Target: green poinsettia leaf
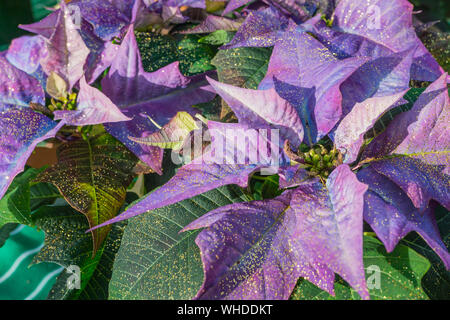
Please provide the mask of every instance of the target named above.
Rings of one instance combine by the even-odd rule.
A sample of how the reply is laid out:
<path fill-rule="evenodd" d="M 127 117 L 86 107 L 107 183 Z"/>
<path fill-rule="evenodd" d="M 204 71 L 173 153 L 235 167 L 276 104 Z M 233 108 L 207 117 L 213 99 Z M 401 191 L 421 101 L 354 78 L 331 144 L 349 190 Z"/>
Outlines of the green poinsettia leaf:
<path fill-rule="evenodd" d="M 215 98 L 208 102 L 195 105 L 193 107 L 197 108 L 199 111 L 206 119 L 214 121 L 220 121 L 220 117 L 222 106 L 222 100 L 218 94 Z"/>
<path fill-rule="evenodd" d="M 0 228 L 7 223 L 18 223 L 32 226 L 30 199 L 30 184 L 38 175 L 40 171 L 34 168 L 30 168 L 16 177 L 11 184 L 6 193 L 0 201 Z"/>
<path fill-rule="evenodd" d="M 421 280 L 431 265 L 428 260 L 410 248 L 404 245 L 398 245 L 393 252 L 387 253 L 382 243 L 376 238 L 369 236 L 364 236 L 364 256 L 363 256 L 367 282 L 371 299 L 378 300 L 410 300 L 428 299 L 428 298 L 421 286 Z M 335 297 L 318 288 L 308 281 L 301 279 L 294 290 L 291 299 L 298 300 L 332 300 L 330 299 L 345 300 L 349 299 L 360 300 L 359 295 L 342 279 L 339 277 L 335 283 Z"/>
<path fill-rule="evenodd" d="M 257 48 L 243 47 L 245 48 L 228 49 L 219 51 L 212 61 L 212 63 L 217 69 L 219 80 L 221 82 L 244 88 L 252 89 L 256 89 L 261 81 L 264 77 L 267 71 L 268 65 L 272 50 L 271 48 Z"/>
<path fill-rule="evenodd" d="M 37 180 L 54 184 L 72 207 L 85 215 L 91 228 L 114 217 L 122 206 L 125 200 L 127 188 L 134 176 L 133 169 L 138 162 L 137 158 L 120 142 L 108 134 L 101 132 L 86 139 L 77 140 L 62 144 L 57 150 L 58 162 L 42 173 Z M 92 231 L 94 249 L 95 253 L 107 235 L 111 227 L 107 226 Z"/>
<path fill-rule="evenodd" d="M 49 183 L 37 183 L 31 185 L 30 190 L 30 203 L 31 211 L 33 211 L 44 205 L 49 205 L 53 203 L 57 199 L 62 197 L 57 188 Z"/>
<path fill-rule="evenodd" d="M 210 61 L 214 57 L 216 50 L 205 44 L 199 42 L 200 36 L 194 35 L 177 35 L 173 37 L 143 32 L 136 32 L 136 38 L 141 55 L 144 68 L 146 72 L 152 72 L 178 60 L 180 64 L 180 71 L 185 75 L 192 75 L 214 69 Z"/>
<path fill-rule="evenodd" d="M 67 205 L 63 206 L 41 206 L 33 215 L 33 219 L 37 227 L 45 231 L 45 241 L 44 246 L 34 258 L 32 263 L 51 262 L 60 265 L 66 270 L 59 275 L 55 284 L 49 294 L 48 299 L 108 299 L 108 285 L 112 270 L 112 265 L 119 246 L 124 227 L 124 223 L 115 224 L 94 258 L 91 235 L 85 232 L 89 226 L 84 216 Z M 67 283 L 75 270 L 80 270 L 79 279 L 79 288 L 73 283 L 72 287 Z"/>
<path fill-rule="evenodd" d="M 256 175 L 256 174 L 251 177 L 250 184 L 252 197 L 256 200 L 271 199 L 276 197 L 280 195 L 281 191 L 279 187 L 279 175 L 266 176 Z"/>
<path fill-rule="evenodd" d="M 17 223 L 8 223 L 1 227 L 0 228 L 0 248 L 1 248 L 9 237 L 10 233 L 16 229 L 18 225 Z"/>
<path fill-rule="evenodd" d="M 217 30 L 203 37 L 198 40 L 201 44 L 202 43 L 219 46 L 222 45 L 229 43 L 233 38 L 236 32 L 223 30 Z"/>
<path fill-rule="evenodd" d="M 181 229 L 200 216 L 218 207 L 229 204 L 248 200 L 239 188 L 234 186 L 227 186 L 210 191 L 190 199 L 140 215 L 130 220 L 125 230 L 120 248 L 115 260 L 113 273 L 109 288 L 110 299 L 191 299 L 197 292 L 203 280 L 203 273 L 199 250 L 194 241 L 199 231 L 192 231 L 179 233 Z"/>

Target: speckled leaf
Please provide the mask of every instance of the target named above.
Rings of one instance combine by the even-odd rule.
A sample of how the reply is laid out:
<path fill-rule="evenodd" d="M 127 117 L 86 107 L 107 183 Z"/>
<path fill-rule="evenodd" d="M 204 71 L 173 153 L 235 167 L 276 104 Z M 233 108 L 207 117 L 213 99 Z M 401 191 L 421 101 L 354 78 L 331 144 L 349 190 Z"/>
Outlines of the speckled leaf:
<path fill-rule="evenodd" d="M 109 291 L 111 299 L 190 299 L 194 296 L 201 284 L 203 277 L 199 250 L 193 241 L 199 232 L 194 231 L 179 233 L 181 229 L 192 221 L 211 210 L 224 205 L 248 200 L 238 187 L 222 187 L 166 207 L 150 211 L 129 221 L 124 233 L 123 240 L 114 264 L 113 274 Z"/>
<path fill-rule="evenodd" d="M 431 265 L 429 261 L 415 251 L 403 245 L 399 245 L 392 253 L 387 253 L 384 248 L 382 243 L 375 238 L 368 236 L 364 236 L 364 254 L 363 256 L 367 280 L 369 284 L 373 283 L 369 278 L 374 276 L 374 272 L 371 266 L 377 266 L 380 270 L 380 288 L 372 287 L 369 286 L 369 293 L 372 300 L 416 300 L 429 299 L 421 287 L 421 280 Z M 294 300 L 329 300 L 333 299 L 342 300 L 358 300 L 359 296 L 347 283 L 340 278 L 335 283 L 335 290 L 336 296 L 334 297 L 305 280 L 300 280 L 291 297 Z"/>
<path fill-rule="evenodd" d="M 9 223 L 18 223 L 33 226 L 31 213 L 40 206 L 53 203 L 57 198 L 61 197 L 58 191 L 50 184 L 32 182 L 42 170 L 38 170 L 33 168 L 27 168 L 24 172 L 18 175 L 13 181 L 5 195 L 0 201 L 0 227 Z"/>
<path fill-rule="evenodd" d="M 205 44 L 198 41 L 201 37 L 196 35 L 183 35 L 167 36 L 143 32 L 136 32 L 136 37 L 140 52 L 142 56 L 142 62 L 145 71 L 152 72 L 179 60 L 181 72 L 185 75 L 191 75 L 210 70 L 213 68 L 210 62 L 214 55 L 215 51 Z"/>
<path fill-rule="evenodd" d="M 44 205 L 49 205 L 55 202 L 55 200 L 62 197 L 61 195 L 55 186 L 49 183 L 33 183 L 30 188 L 30 201 L 31 211 L 33 211 Z"/>
<path fill-rule="evenodd" d="M 251 89 L 256 89 L 267 71 L 268 65 L 272 50 L 269 48 L 238 48 L 236 49 L 220 50 L 211 62 L 217 69 L 219 81 L 236 86 Z"/>
<path fill-rule="evenodd" d="M 30 202 L 30 184 L 32 180 L 36 178 L 39 173 L 38 170 L 30 168 L 15 178 L 9 188 L 4 197 L 0 201 L 0 227 L 1 227 L 9 223 L 16 223 L 32 225 Z"/>
<path fill-rule="evenodd" d="M 54 184 L 72 207 L 84 214 L 88 219 L 90 227 L 95 226 L 114 217 L 125 201 L 126 190 L 132 179 L 133 175 L 132 170 L 139 160 L 118 141 L 108 134 L 98 133 L 86 140 L 77 140 L 63 144 L 58 149 L 58 163 L 49 168 L 38 177 L 39 181 L 50 182 Z M 98 249 L 110 230 L 110 226 L 93 232 L 94 253 Z"/>
<path fill-rule="evenodd" d="M 233 36 L 234 36 L 235 32 L 228 31 L 222 30 L 217 30 L 203 37 L 198 40 L 201 44 L 202 43 L 213 45 L 222 45 L 227 43 L 232 40 Z"/>
<path fill-rule="evenodd" d="M 37 227 L 45 231 L 45 241 L 44 246 L 34 258 L 32 263 L 50 262 L 58 264 L 66 268 L 70 266 L 78 266 L 81 272 L 80 277 L 80 289 L 68 289 L 67 282 L 70 272 L 64 271 L 59 275 L 55 284 L 49 294 L 48 299 L 95 299 L 108 299 L 108 285 L 112 272 L 112 264 L 119 247 L 124 225 L 119 224 L 114 225 L 104 244 L 98 251 L 95 257 L 92 257 L 93 252 L 91 235 L 85 232 L 89 226 L 84 216 L 70 207 L 71 206 L 43 206 L 33 214 L 33 219 Z"/>
<path fill-rule="evenodd" d="M 422 40 L 424 44 L 433 56 L 446 72 L 450 72 L 450 32 L 442 32 L 438 30 L 427 33 L 421 37 L 421 41 Z"/>

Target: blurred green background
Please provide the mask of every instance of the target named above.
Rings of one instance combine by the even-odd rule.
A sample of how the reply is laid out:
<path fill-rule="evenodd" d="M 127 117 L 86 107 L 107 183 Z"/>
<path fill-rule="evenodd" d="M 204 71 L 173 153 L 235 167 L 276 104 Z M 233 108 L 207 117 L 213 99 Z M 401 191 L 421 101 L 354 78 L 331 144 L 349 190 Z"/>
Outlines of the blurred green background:
<path fill-rule="evenodd" d="M 26 32 L 18 28 L 18 24 L 27 24 L 42 19 L 50 12 L 45 8 L 53 6 L 57 3 L 57 0 L 0 0 L 0 51 L 6 49 L 12 39 L 20 36 L 26 34 Z"/>

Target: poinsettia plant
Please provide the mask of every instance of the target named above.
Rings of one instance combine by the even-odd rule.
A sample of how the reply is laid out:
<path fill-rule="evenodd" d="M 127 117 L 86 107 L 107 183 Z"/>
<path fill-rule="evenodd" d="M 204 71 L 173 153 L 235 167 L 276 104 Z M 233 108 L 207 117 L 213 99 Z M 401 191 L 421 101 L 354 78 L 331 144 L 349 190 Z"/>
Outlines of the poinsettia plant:
<path fill-rule="evenodd" d="M 0 234 L 8 223 L 20 223 L 41 229 L 46 233 L 45 244 L 33 262 L 52 262 L 67 268 L 74 265 L 81 269 L 80 287 L 67 286 L 68 273 L 61 273 L 48 297 L 56 299 L 448 299 L 450 259 L 448 248 L 450 197 L 450 114 L 448 52 L 435 45 L 449 37 L 432 23 L 418 20 L 413 4 L 405 0 L 229 0 L 62 0 L 43 20 L 19 27 L 31 34 L 13 40 L 7 50 L 0 53 Z M 57 156 L 42 167 L 32 160 L 49 145 Z"/>

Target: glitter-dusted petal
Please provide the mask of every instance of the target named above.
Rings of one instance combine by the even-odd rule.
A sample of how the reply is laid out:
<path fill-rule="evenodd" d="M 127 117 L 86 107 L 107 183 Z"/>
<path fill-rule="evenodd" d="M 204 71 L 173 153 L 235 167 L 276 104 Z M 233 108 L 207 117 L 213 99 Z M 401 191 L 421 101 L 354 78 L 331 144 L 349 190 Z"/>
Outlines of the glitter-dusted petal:
<path fill-rule="evenodd" d="M 402 97 L 408 91 L 405 90 L 401 92 L 390 96 L 368 98 L 361 103 L 357 103 L 350 112 L 338 125 L 333 134 L 335 145 L 345 156 L 344 161 L 346 163 L 351 163 L 356 160 L 364 140 L 364 134 L 375 125 L 376 121 L 387 111 L 393 107 Z"/>
<path fill-rule="evenodd" d="M 413 63 L 411 67 L 411 77 L 416 80 L 427 81 L 433 81 L 442 74 L 443 70 L 425 47 L 417 36 L 412 21 L 413 5 L 406 0 L 369 0 L 362 3 L 351 0 L 343 0 L 338 3 L 334 16 L 334 22 L 331 30 L 325 26 L 323 22 L 319 22 L 314 32 L 321 40 L 325 44 L 340 57 L 357 56 L 365 56 L 376 58 L 415 48 Z"/>
<path fill-rule="evenodd" d="M 106 0 L 74 0 L 70 2 L 69 6 L 77 7 L 82 17 L 82 18 L 89 22 L 94 28 L 94 33 L 102 39 L 109 40 L 115 36 L 119 36 L 122 29 L 126 28 L 130 24 L 132 16 L 132 11 L 134 0 L 117 1 L 117 0 L 112 1 Z"/>
<path fill-rule="evenodd" d="M 79 126 L 91 125 L 107 123 L 132 120 L 121 113 L 118 107 L 112 103 L 110 99 L 99 90 L 88 85 L 84 77 L 80 81 L 80 91 L 78 95 L 77 106 L 77 110 L 67 110 L 55 111 L 55 120 L 64 120 L 68 125 Z"/>
<path fill-rule="evenodd" d="M 104 41 L 95 34 L 93 26 L 86 21 L 82 20 L 80 33 L 84 41 L 90 52 L 84 66 L 85 76 L 88 83 L 93 83 L 112 63 L 118 52 L 120 46 L 109 41 Z"/>
<path fill-rule="evenodd" d="M 211 144 L 207 150 L 211 153 L 211 158 L 205 157 L 204 161 L 212 161 L 219 164 L 233 164 L 257 166 L 258 168 L 265 167 L 276 169 L 289 165 L 290 160 L 286 156 L 283 151 L 283 146 L 285 139 L 281 136 L 277 130 L 269 130 L 272 128 L 265 126 L 260 127 L 255 124 L 250 125 L 238 123 L 225 123 L 212 121 L 208 121 L 208 134 L 211 139 Z"/>
<path fill-rule="evenodd" d="M 42 87 L 38 80 L 19 69 L 15 67 L 6 59 L 5 52 L 0 53 L 0 110 L 1 110 L 10 106 L 28 106 L 30 102 L 45 104 L 45 99 L 44 92 Z"/>
<path fill-rule="evenodd" d="M 197 237 L 196 242 L 201 251 L 205 275 L 205 280 L 196 297 L 200 299 L 288 299 L 294 287 L 298 277 L 304 277 L 321 288 L 333 294 L 334 271 L 346 279 L 365 299 L 369 297 L 365 282 L 362 258 L 362 222 L 363 196 L 368 186 L 359 182 L 348 166 L 338 167 L 331 175 L 326 188 L 316 180 L 284 193 L 275 199 L 234 204 L 217 209 L 205 215 L 188 225 L 184 230 L 206 228 Z"/>
<path fill-rule="evenodd" d="M 367 147 L 363 154 L 363 158 L 378 157 L 392 153 L 405 154 L 430 164 L 435 165 L 442 165 L 446 166 L 446 173 L 449 174 L 450 160 L 449 152 L 450 142 L 448 124 L 450 120 L 449 115 L 450 104 L 446 81 L 447 74 L 443 74 L 440 78 L 430 85 L 417 99 L 412 109 L 399 115 L 387 126 L 386 130 L 374 139 Z"/>
<path fill-rule="evenodd" d="M 261 133 L 256 132 L 256 136 L 241 130 L 248 129 L 245 125 L 234 123 L 224 123 L 208 121 L 212 141 L 209 149 L 205 150 L 203 154 L 195 149 L 196 147 L 194 143 L 194 152 L 199 154 L 190 163 L 180 168 L 171 180 L 146 196 L 143 200 L 130 207 L 123 213 L 114 219 L 107 221 L 104 225 L 124 220 L 151 210 L 169 205 L 190 198 L 207 191 L 229 184 L 236 184 L 242 187 L 247 187 L 249 175 L 262 168 L 270 168 L 287 165 L 288 163 L 284 156 L 280 155 L 279 145 L 272 142 L 269 135 L 265 136 Z M 230 135 L 227 129 L 233 131 L 235 135 Z"/>
<path fill-rule="evenodd" d="M 223 13 L 223 14 L 227 14 L 242 6 L 243 6 L 250 2 L 250 0 L 230 0 L 227 5 Z"/>
<path fill-rule="evenodd" d="M 59 17 L 60 13 L 60 10 L 56 10 L 41 20 L 37 22 L 31 24 L 23 25 L 19 25 L 19 28 L 23 29 L 23 30 L 43 36 L 45 38 L 50 39 L 55 30 L 55 27 L 58 22 Z"/>
<path fill-rule="evenodd" d="M 313 186 L 302 185 L 297 188 L 290 204 L 297 214 L 298 222 L 298 236 L 305 242 L 307 249 L 312 251 L 319 261 L 341 276 L 365 299 L 370 298 L 367 290 L 362 256 L 363 250 L 363 218 L 364 196 L 368 185 L 359 182 L 355 175 L 347 165 L 341 165 L 330 174 L 325 188 L 319 183 Z"/>
<path fill-rule="evenodd" d="M 289 188 L 297 186 L 303 183 L 308 183 L 310 177 L 307 171 L 302 168 L 298 165 L 294 166 L 291 166 L 280 168 L 278 174 L 280 177 L 279 184 L 280 188 Z"/>
<path fill-rule="evenodd" d="M 286 192 L 275 199 L 245 203 L 232 204 L 212 211 L 188 225 L 183 231 L 201 228 L 207 228 L 200 233 L 195 241 L 201 250 L 205 276 L 205 280 L 196 297 L 198 299 L 288 299 L 299 277 L 304 277 L 321 288 L 331 293 L 333 292 L 334 273 L 324 265 L 317 262 L 312 252 L 305 248 L 305 243 L 298 237 L 299 233 L 298 219 L 294 210 L 289 209 L 292 192 Z"/>
<path fill-rule="evenodd" d="M 371 97 L 381 97 L 395 95 L 409 88 L 410 76 L 410 72 L 413 50 L 407 50 L 403 52 L 390 54 L 390 55 L 372 59 L 364 64 L 355 72 L 342 84 L 341 89 L 343 99 L 342 106 L 344 115 L 347 115 L 354 107 L 356 103 L 360 103 Z"/>
<path fill-rule="evenodd" d="M 411 201 L 403 191 L 389 179 L 369 167 L 358 172 L 357 176 L 360 181 L 367 184 L 369 188 L 365 195 L 364 215 L 364 219 L 372 228 L 380 239 L 384 244 L 388 252 L 392 252 L 400 240 L 412 231 L 416 231 L 441 258 L 448 270 L 450 267 L 450 256 L 445 245 L 442 240 L 434 216 L 434 207 L 430 206 L 423 212 L 419 212 L 413 205 Z"/>
<path fill-rule="evenodd" d="M 266 47 L 273 46 L 278 38 L 280 38 L 289 25 L 289 19 L 278 10 L 272 7 L 269 7 L 263 10 L 255 11 L 250 12 L 246 19 L 235 35 L 231 42 L 221 47 L 221 49 L 228 49 L 240 47 Z"/>
<path fill-rule="evenodd" d="M 250 127 L 256 127 L 269 126 L 280 131 L 280 137 L 284 140 L 289 139 L 293 146 L 298 147 L 303 139 L 303 127 L 299 115 L 293 106 L 288 102 L 280 97 L 273 88 L 266 90 L 254 90 L 241 88 L 218 82 L 212 79 L 208 78 L 209 82 L 214 89 L 228 104 L 235 113 L 238 119 L 240 124 L 247 125 Z"/>
<path fill-rule="evenodd" d="M 62 3 L 62 7 L 59 12 L 57 21 L 54 32 L 47 43 L 47 47 L 48 55 L 40 62 L 45 73 L 49 76 L 53 71 L 66 80 L 69 85 L 70 90 L 83 75 L 83 68 L 90 51 L 85 44 L 79 32 L 79 26 L 75 25 L 68 8 Z"/>
<path fill-rule="evenodd" d="M 59 124 L 43 115 L 35 112 L 29 108 L 25 108 L 19 109 L 15 108 L 11 108 L 0 112 L 0 199 L 4 194 L 16 175 L 24 170 L 24 167 L 29 157 L 38 143 L 47 139 L 54 137 L 64 123 L 60 122 Z"/>
<path fill-rule="evenodd" d="M 399 154 L 411 154 L 415 157 L 430 164 L 446 165 L 446 173 L 450 175 L 450 101 L 446 81 L 447 73 L 444 73 L 441 77 L 428 87 L 424 93 L 418 99 L 412 110 L 409 111 L 409 120 L 416 120 L 408 125 L 407 130 L 408 134 L 402 142 L 395 149 L 392 153 Z"/>
<path fill-rule="evenodd" d="M 378 172 L 386 176 L 395 183 L 409 196 L 415 207 L 422 211 L 428 207 L 431 199 L 435 200 L 445 207 L 450 210 L 450 180 L 450 176 L 443 172 L 443 166 L 435 166 L 424 163 L 420 160 L 408 157 L 394 157 L 394 158 L 372 162 L 370 166 Z"/>
<path fill-rule="evenodd" d="M 230 184 L 237 184 L 242 187 L 246 187 L 248 182 L 248 176 L 256 169 L 255 166 L 241 165 L 230 165 L 190 163 L 179 169 L 174 177 L 165 184 L 149 194 L 141 201 L 135 204 L 118 216 L 96 227 L 96 228 L 130 218 L 134 216 L 190 198 L 218 187 Z"/>
<path fill-rule="evenodd" d="M 39 36 L 24 36 L 12 40 L 7 53 L 6 56 L 9 62 L 17 68 L 22 70 L 29 74 L 32 74 L 36 72 L 40 66 L 40 60 L 47 55 L 46 54 L 45 41 L 43 37 Z"/>
<path fill-rule="evenodd" d="M 318 41 L 308 34 L 299 30 L 285 33 L 284 38 L 275 45 L 271 58 L 266 76 L 260 84 L 259 89 L 267 89 L 274 86 L 273 82 L 274 77 L 283 82 L 302 88 L 315 88 L 315 104 L 314 111 L 318 134 L 314 139 L 319 139 L 330 131 L 340 119 L 342 112 L 342 96 L 340 88 L 341 84 L 368 59 L 362 58 L 351 58 L 340 61 Z"/>

